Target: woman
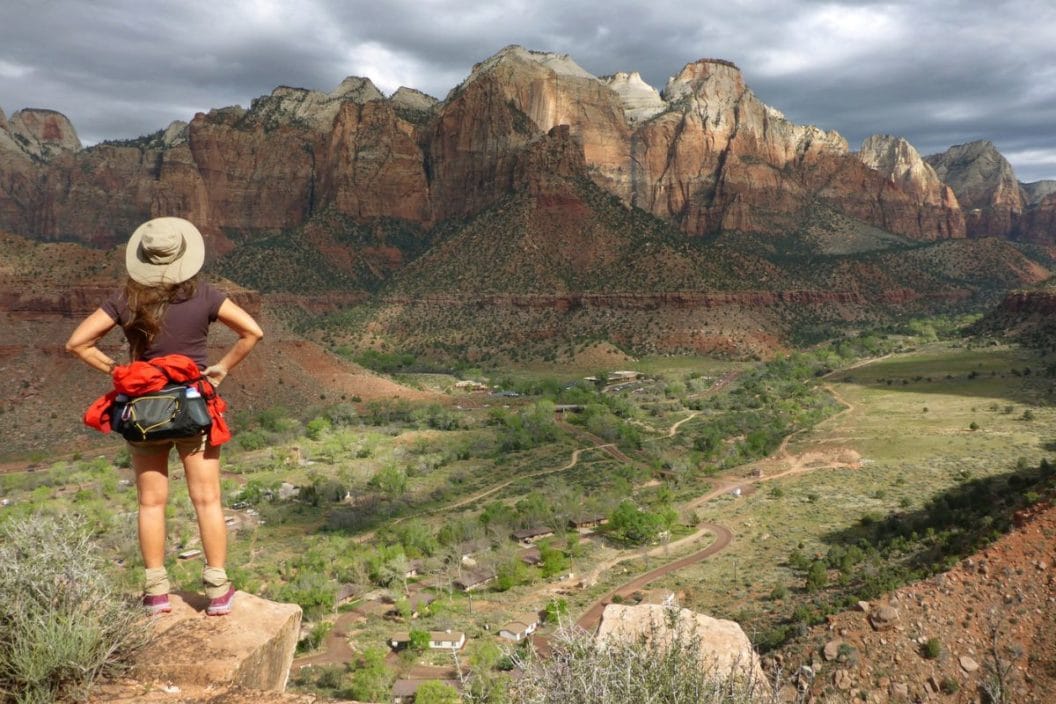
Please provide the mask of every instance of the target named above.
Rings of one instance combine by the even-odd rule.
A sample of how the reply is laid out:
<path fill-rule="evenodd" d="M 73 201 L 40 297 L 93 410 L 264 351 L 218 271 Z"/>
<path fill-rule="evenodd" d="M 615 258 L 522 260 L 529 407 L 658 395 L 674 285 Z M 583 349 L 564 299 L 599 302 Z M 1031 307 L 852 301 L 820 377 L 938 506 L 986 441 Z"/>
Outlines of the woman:
<path fill-rule="evenodd" d="M 133 233 L 126 249 L 127 281 L 123 291 L 116 292 L 77 327 L 65 348 L 95 369 L 111 375 L 118 364 L 96 345 L 114 326 L 121 326 L 129 344 L 131 360 L 147 361 L 170 354 L 182 354 L 194 360 L 208 381 L 217 387 L 264 335 L 254 319 L 226 296 L 198 278 L 205 254 L 202 236 L 193 224 L 180 218 L 162 217 L 145 222 Z M 168 494 L 168 456 L 174 446 L 185 470 L 189 495 L 195 508 L 206 562 L 202 575 L 211 615 L 229 614 L 235 591 L 225 572 L 227 534 L 220 493 L 220 449 L 204 435 L 184 439 L 140 442 L 129 441 L 131 462 L 136 475 L 139 541 L 146 571 L 143 605 L 152 615 L 171 611 L 168 595 L 171 588 L 164 565 L 165 510 Z M 209 324 L 217 319 L 237 334 L 238 340 L 218 362 L 208 366 L 206 342 Z"/>

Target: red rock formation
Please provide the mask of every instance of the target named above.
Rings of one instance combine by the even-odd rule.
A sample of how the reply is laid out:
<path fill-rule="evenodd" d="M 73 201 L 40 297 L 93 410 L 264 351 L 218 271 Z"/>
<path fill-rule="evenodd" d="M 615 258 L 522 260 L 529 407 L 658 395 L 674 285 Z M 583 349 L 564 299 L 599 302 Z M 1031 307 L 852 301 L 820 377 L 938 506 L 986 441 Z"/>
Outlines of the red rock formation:
<path fill-rule="evenodd" d="M 1018 232 L 1021 238 L 1027 241 L 1048 244 L 1056 243 L 1056 192 L 1043 197 L 1035 204 L 1031 205 L 1022 215 L 1019 223 Z"/>
<path fill-rule="evenodd" d="M 927 157 L 927 161 L 936 171 L 941 178 L 953 188 L 964 211 L 968 236 L 975 237 L 993 236 L 1008 237 L 1013 234 L 1024 208 L 1023 194 L 1010 164 L 989 141 L 978 141 L 952 147 L 944 153 Z"/>
<path fill-rule="evenodd" d="M 19 142 L 22 149 L 32 156 L 42 160 L 47 160 L 63 153 L 76 151 L 81 148 L 81 144 L 72 125 L 66 116 L 53 110 L 35 109 L 25 109 L 12 114 L 5 129 Z"/>
<path fill-rule="evenodd" d="M 663 100 L 633 73 L 598 80 L 566 56 L 508 47 L 480 64 L 441 104 L 407 89 L 386 100 L 367 79 L 350 78 L 331 94 L 281 86 L 248 109 L 225 108 L 196 116 L 189 126 L 175 125 L 162 134 L 128 143 L 77 151 L 72 129 L 57 113 L 19 112 L 0 133 L 0 225 L 40 238 L 74 237 L 99 244 L 120 242 L 140 220 L 157 215 L 184 215 L 222 243 L 223 230 L 257 231 L 298 227 L 327 207 L 362 221 L 383 216 L 404 219 L 423 227 L 476 213 L 525 182 L 525 149 L 556 126 L 567 125 L 570 137 L 581 146 L 584 174 L 622 200 L 673 222 L 690 235 L 728 230 L 787 233 L 809 225 L 815 201 L 869 223 L 919 240 L 962 236 L 957 200 L 930 180 L 915 178 L 917 163 L 858 161 L 838 134 L 792 123 L 750 93 L 739 70 L 727 61 L 705 60 L 688 64 L 665 88 Z"/>
<path fill-rule="evenodd" d="M 365 104 L 344 102 L 334 120 L 324 154 L 323 166 L 318 173 L 317 192 L 312 196 L 321 203 L 332 205 L 339 212 L 364 220 L 385 216 L 417 222 L 429 222 L 431 215 L 431 201 L 422 152 L 414 138 L 414 132 L 410 125 L 397 116 L 392 104 L 382 101 L 372 101 Z"/>

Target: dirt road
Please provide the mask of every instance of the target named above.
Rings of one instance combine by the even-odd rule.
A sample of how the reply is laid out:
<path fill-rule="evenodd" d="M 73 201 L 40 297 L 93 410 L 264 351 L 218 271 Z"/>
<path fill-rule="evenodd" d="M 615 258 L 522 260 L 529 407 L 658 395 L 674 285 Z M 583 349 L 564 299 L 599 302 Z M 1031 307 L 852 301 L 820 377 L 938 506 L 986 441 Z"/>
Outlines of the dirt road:
<path fill-rule="evenodd" d="M 689 555 L 644 573 L 618 587 L 595 602 L 577 621 L 577 625 L 586 630 L 591 631 L 596 628 L 606 605 L 612 602 L 613 596 L 627 597 L 651 583 L 674 572 L 707 559 L 727 548 L 733 540 L 733 533 L 724 526 L 713 524 L 702 524 L 701 528 L 707 532 L 713 533 L 716 537 L 715 541 L 705 548 Z"/>

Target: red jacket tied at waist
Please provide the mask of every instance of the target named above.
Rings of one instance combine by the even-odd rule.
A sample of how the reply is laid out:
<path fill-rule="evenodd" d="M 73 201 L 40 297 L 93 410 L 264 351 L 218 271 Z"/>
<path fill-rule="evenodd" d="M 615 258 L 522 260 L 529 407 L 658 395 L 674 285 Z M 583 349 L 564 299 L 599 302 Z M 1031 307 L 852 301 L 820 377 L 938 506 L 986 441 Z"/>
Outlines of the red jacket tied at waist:
<path fill-rule="evenodd" d="M 231 434 L 223 414 L 227 407 L 226 402 L 218 395 L 210 382 L 202 376 L 196 363 L 188 357 L 178 354 L 172 354 L 145 361 L 135 361 L 128 365 L 115 367 L 112 376 L 114 389 L 94 401 L 83 416 L 84 424 L 105 433 L 110 433 L 110 409 L 117 396 L 122 394 L 133 397 L 160 390 L 171 383 L 193 383 L 206 400 L 212 423 L 209 435 L 209 444 L 216 446 L 221 445 L 230 440 Z"/>

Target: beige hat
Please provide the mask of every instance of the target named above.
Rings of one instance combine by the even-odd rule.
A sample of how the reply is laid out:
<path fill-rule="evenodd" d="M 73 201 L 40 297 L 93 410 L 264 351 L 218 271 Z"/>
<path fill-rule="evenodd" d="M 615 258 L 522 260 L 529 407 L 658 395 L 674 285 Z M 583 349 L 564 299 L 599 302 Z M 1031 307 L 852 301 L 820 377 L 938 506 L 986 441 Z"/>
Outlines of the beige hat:
<path fill-rule="evenodd" d="M 146 285 L 156 285 L 182 283 L 198 273 L 204 263 L 205 249 L 202 236 L 196 227 L 187 220 L 176 217 L 159 217 L 140 225 L 131 236 L 126 249 L 126 266 L 129 276 L 137 282 Z"/>

